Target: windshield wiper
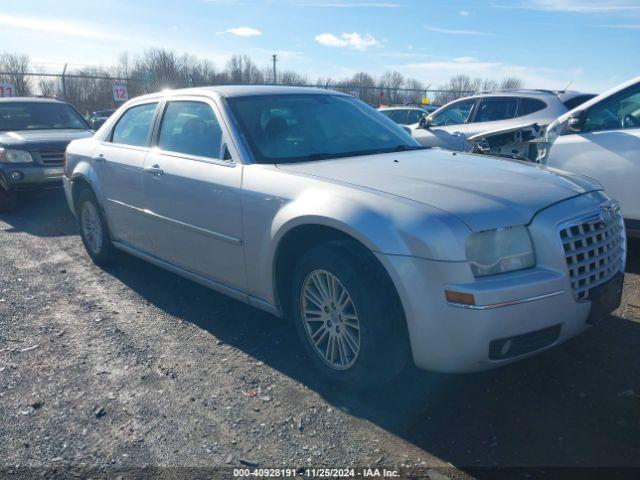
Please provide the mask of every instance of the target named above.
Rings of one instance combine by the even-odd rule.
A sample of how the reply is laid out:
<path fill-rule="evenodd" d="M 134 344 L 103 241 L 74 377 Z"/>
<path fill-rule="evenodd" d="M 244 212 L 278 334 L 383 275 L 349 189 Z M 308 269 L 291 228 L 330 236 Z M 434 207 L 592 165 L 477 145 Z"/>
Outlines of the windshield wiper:
<path fill-rule="evenodd" d="M 311 154 L 301 157 L 297 157 L 285 159 L 279 159 L 276 163 L 293 163 L 341 158 L 360 156 L 372 155 L 397 152 L 420 150 L 430 148 L 425 146 L 405 145 L 397 145 L 397 146 L 389 148 L 362 150 L 342 152 L 320 152 Z"/>

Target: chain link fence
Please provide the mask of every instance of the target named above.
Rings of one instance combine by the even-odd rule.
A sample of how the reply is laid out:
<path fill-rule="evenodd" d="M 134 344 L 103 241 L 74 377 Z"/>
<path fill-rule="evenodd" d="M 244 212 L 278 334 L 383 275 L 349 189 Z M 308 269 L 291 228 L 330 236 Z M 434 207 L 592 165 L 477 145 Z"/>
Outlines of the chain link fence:
<path fill-rule="evenodd" d="M 229 83 L 212 82 L 208 79 L 195 78 L 187 74 L 180 80 L 173 79 L 169 80 L 158 78 L 150 72 L 141 78 L 133 78 L 75 73 L 0 72 L 0 96 L 26 96 L 36 95 L 61 98 L 70 102 L 84 114 L 88 114 L 94 111 L 115 108 L 128 99 L 142 94 L 155 92 L 167 88 L 180 88 L 228 84 Z M 356 97 L 375 107 L 382 105 L 409 105 L 432 104 L 440 105 L 474 92 L 431 89 L 419 89 L 355 85 L 343 82 L 329 83 L 319 84 L 287 84 L 292 86 L 315 87 L 336 90 Z"/>

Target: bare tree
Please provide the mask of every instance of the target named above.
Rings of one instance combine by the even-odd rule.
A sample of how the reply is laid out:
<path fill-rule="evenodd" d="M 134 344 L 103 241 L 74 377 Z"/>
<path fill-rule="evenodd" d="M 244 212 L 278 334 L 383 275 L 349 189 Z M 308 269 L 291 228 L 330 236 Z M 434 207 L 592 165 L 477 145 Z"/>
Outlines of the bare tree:
<path fill-rule="evenodd" d="M 400 103 L 401 97 L 400 92 L 397 90 L 402 87 L 404 83 L 404 78 L 402 74 L 396 71 L 387 71 L 380 77 L 379 86 L 384 93 L 384 99 L 381 98 L 381 103 L 392 103 L 390 104 Z"/>
<path fill-rule="evenodd" d="M 502 80 L 500 84 L 500 88 L 505 89 L 519 89 L 523 88 L 524 84 L 523 80 L 519 78 L 515 77 L 507 77 Z"/>
<path fill-rule="evenodd" d="M 4 53 L 0 55 L 0 72 L 7 72 L 3 75 L 0 75 L 0 83 L 7 82 L 14 86 L 16 95 L 27 96 L 33 94 L 31 77 L 25 75 L 31 71 L 31 65 L 30 58 L 26 55 Z"/>
<path fill-rule="evenodd" d="M 264 83 L 264 76 L 248 55 L 235 55 L 228 61 L 226 70 L 231 82 L 237 84 L 257 84 Z"/>

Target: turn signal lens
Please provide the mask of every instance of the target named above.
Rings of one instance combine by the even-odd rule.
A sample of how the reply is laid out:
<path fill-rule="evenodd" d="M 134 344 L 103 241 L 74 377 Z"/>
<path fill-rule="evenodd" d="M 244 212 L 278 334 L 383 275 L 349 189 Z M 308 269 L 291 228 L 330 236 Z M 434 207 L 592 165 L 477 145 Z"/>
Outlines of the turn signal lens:
<path fill-rule="evenodd" d="M 471 305 L 471 306 L 475 305 L 475 299 L 473 294 L 453 291 L 445 290 L 445 296 L 448 302 L 453 303 L 467 305 Z"/>

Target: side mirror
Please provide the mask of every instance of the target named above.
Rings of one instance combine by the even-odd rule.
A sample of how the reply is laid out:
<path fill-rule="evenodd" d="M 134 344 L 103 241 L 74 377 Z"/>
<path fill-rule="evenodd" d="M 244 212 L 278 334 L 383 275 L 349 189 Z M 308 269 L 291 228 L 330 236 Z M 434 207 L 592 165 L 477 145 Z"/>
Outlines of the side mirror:
<path fill-rule="evenodd" d="M 430 116 L 424 115 L 420 118 L 419 123 L 419 127 L 422 128 L 426 129 L 430 127 L 431 125 L 431 123 Z"/>
<path fill-rule="evenodd" d="M 584 126 L 584 116 L 579 114 L 569 118 L 566 123 L 566 129 L 567 133 L 577 133 L 581 132 Z"/>

